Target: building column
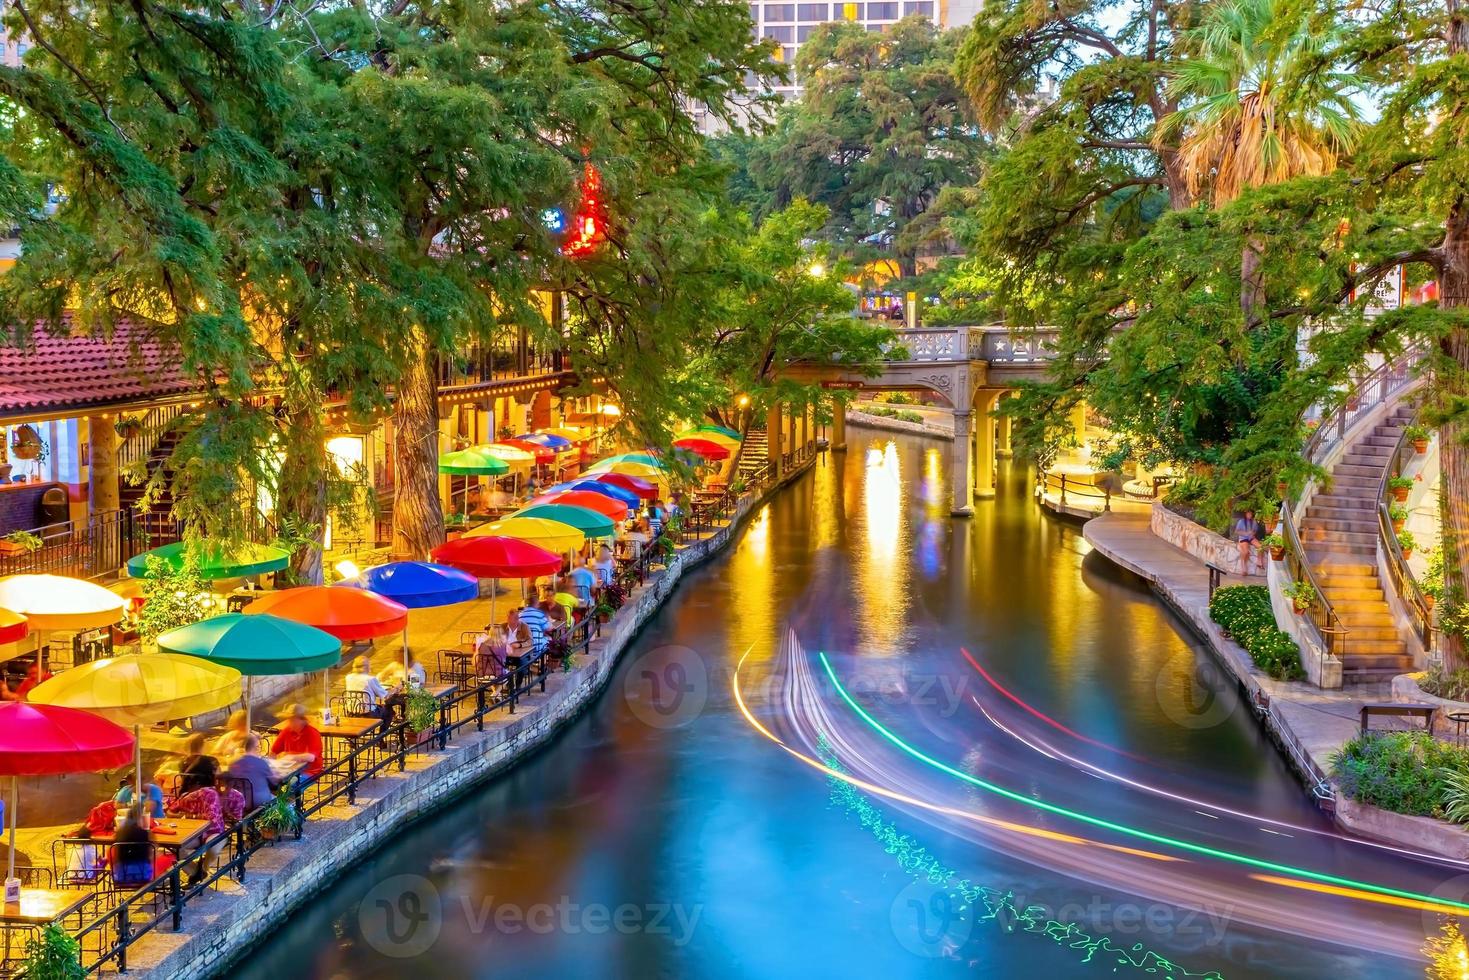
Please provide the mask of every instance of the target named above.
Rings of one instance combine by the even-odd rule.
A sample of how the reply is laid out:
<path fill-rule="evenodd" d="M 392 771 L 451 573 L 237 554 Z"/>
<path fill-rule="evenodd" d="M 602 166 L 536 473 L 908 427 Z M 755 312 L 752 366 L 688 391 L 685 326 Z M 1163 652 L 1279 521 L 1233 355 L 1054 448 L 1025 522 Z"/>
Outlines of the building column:
<path fill-rule="evenodd" d="M 783 473 L 782 459 L 782 427 L 783 423 L 781 406 L 778 401 L 772 403 L 768 409 L 767 422 L 767 446 L 768 458 L 772 465 L 772 471 L 777 480 Z"/>
<path fill-rule="evenodd" d="M 1013 457 L 1012 440 L 1012 418 L 1008 415 L 1002 415 L 997 420 L 997 445 L 996 454 L 998 458 L 1009 458 Z M 1005 394 L 996 404 L 997 409 L 1000 402 L 1004 400 Z"/>
<path fill-rule="evenodd" d="M 999 391 L 982 391 L 978 395 L 978 403 L 976 409 L 978 428 L 976 442 L 974 497 L 979 498 L 992 498 L 995 494 L 995 421 L 991 413 L 998 399 Z"/>
<path fill-rule="evenodd" d="M 956 517 L 972 516 L 973 512 L 972 496 L 973 492 L 971 461 L 970 457 L 972 412 L 966 410 L 953 412 L 954 434 L 950 457 L 950 466 L 953 504 L 951 514 Z"/>
<path fill-rule="evenodd" d="M 88 421 L 89 470 L 88 496 L 91 515 L 120 509 L 120 489 L 117 463 L 118 437 L 112 418 L 105 416 L 89 416 Z"/>
<path fill-rule="evenodd" d="M 841 452 L 846 450 L 845 414 L 845 403 L 839 399 L 833 399 L 832 406 L 832 433 L 830 443 L 830 449 L 835 452 Z"/>
<path fill-rule="evenodd" d="M 454 450 L 454 428 L 455 420 L 452 410 L 448 417 L 440 417 L 438 427 L 439 456 Z M 438 475 L 439 493 L 441 504 L 446 514 L 455 512 L 454 502 L 451 493 L 451 477 L 447 474 Z"/>
<path fill-rule="evenodd" d="M 1072 434 L 1078 446 L 1084 446 L 1086 438 L 1086 402 L 1080 401 L 1071 409 L 1070 416 Z"/>

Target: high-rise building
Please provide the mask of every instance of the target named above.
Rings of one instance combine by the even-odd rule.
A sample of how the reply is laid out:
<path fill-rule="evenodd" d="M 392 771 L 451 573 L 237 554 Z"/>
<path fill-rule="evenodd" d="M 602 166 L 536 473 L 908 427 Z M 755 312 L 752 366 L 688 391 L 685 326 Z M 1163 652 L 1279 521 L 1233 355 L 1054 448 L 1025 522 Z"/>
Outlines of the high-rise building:
<path fill-rule="evenodd" d="M 19 37 L 8 35 L 4 27 L 0 25 L 0 64 L 13 67 L 20 65 L 22 56 L 28 48 L 27 43 Z"/>

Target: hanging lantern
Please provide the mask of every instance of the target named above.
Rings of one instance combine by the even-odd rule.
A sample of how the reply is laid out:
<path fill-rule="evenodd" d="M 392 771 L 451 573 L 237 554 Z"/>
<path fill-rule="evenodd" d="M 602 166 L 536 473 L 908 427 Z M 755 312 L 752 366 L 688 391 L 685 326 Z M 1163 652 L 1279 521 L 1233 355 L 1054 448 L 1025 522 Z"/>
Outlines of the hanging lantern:
<path fill-rule="evenodd" d="M 568 237 L 561 249 L 562 253 L 569 258 L 579 258 L 591 254 L 606 238 L 606 213 L 602 197 L 601 174 L 589 161 L 584 167 L 581 204 L 569 222 Z"/>

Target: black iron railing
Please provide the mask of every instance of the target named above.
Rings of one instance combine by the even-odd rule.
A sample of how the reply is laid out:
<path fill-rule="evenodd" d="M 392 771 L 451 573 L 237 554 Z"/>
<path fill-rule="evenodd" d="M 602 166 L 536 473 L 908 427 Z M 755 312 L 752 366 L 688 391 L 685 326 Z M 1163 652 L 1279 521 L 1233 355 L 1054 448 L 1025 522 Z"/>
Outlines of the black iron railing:
<path fill-rule="evenodd" d="M 1379 486 L 1377 514 L 1379 543 L 1391 583 L 1406 609 L 1414 631 L 1426 652 L 1432 652 L 1434 631 L 1431 606 L 1406 561 L 1392 520 L 1391 509 L 1397 501 L 1390 485 L 1392 479 L 1402 474 L 1408 462 L 1416 453 L 1405 428 L 1399 437 L 1393 453 L 1384 469 Z"/>

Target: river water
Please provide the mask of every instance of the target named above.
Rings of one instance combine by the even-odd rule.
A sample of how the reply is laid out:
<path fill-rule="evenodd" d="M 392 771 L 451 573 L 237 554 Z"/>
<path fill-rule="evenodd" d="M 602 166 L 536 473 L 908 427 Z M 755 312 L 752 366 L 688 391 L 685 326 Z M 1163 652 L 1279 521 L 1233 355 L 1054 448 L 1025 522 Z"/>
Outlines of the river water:
<path fill-rule="evenodd" d="M 832 455 L 756 514 L 732 549 L 689 576 L 628 652 L 605 695 L 552 745 L 442 813 L 421 820 L 313 900 L 229 975 L 256 980 L 296 977 L 757 977 L 1422 976 L 1409 954 L 1436 923 L 1430 912 L 1273 870 L 1275 864 L 1461 898 L 1460 870 L 1413 862 L 1336 839 L 1210 657 L 1141 583 L 1089 551 L 1077 525 L 1039 513 L 1021 467 L 1001 466 L 997 500 L 978 502 L 972 520 L 950 519 L 945 442 L 853 429 L 849 453 Z M 1267 869 L 1165 843 L 1160 836 L 1272 863 Z M 1034 801 L 1067 808 L 1085 819 L 1035 807 Z"/>

